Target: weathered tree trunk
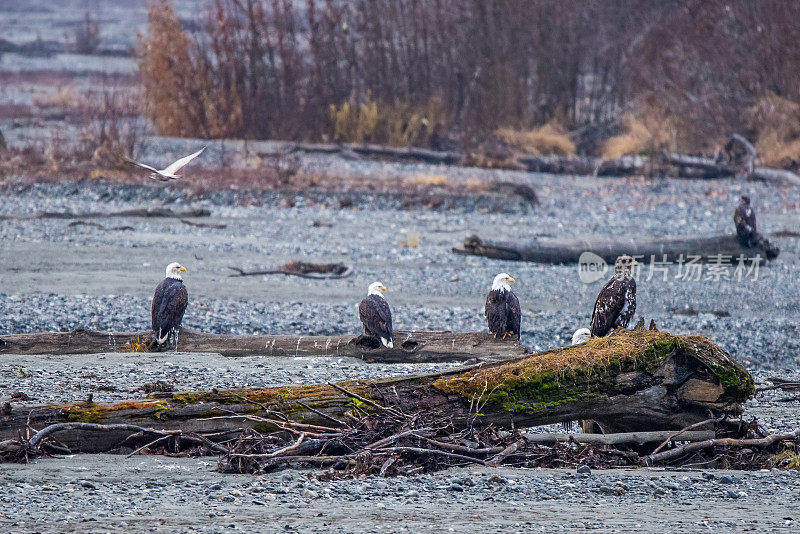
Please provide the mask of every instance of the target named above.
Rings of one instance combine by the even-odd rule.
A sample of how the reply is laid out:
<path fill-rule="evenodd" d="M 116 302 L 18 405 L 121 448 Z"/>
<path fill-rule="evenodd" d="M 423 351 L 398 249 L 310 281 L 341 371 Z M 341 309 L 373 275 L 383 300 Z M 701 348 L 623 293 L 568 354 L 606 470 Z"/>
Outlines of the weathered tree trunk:
<path fill-rule="evenodd" d="M 658 240 L 640 240 L 632 238 L 622 238 L 613 240 L 565 239 L 542 238 L 526 244 L 506 242 L 485 242 L 477 236 L 471 236 L 465 239 L 463 247 L 453 247 L 453 252 L 457 254 L 483 256 L 498 259 L 544 263 L 577 263 L 582 253 L 589 251 L 601 257 L 607 262 L 612 264 L 619 255 L 628 254 L 649 261 L 652 255 L 656 261 L 663 261 L 665 254 L 668 261 L 677 262 L 682 255 L 685 262 L 692 256 L 699 256 L 701 262 L 707 262 L 711 257 L 719 255 L 730 256 L 735 265 L 737 256 L 742 255 L 750 259 L 759 254 L 765 259 L 764 251 L 754 248 L 743 248 L 734 234 L 702 238 L 666 238 Z"/>
<path fill-rule="evenodd" d="M 0 215 L 0 220 L 22 220 L 45 219 L 76 219 L 99 218 L 128 217 L 163 218 L 173 218 L 206 217 L 210 216 L 210 211 L 203 208 L 192 208 L 180 211 L 175 211 L 168 208 L 138 208 L 109 212 L 43 212 L 31 214 L 15 215 Z"/>
<path fill-rule="evenodd" d="M 331 385 L 157 394 L 146 400 L 105 406 L 92 403 L 26 407 L 13 406 L 9 413 L 0 417 L 0 440 L 14 437 L 29 424 L 38 429 L 49 423 L 72 421 L 111 424 L 127 424 L 185 431 L 223 432 L 249 425 L 266 430 L 277 428 L 276 423 L 246 419 L 255 415 L 274 418 L 284 417 L 307 424 L 330 425 L 330 418 L 345 419 L 355 410 L 374 410 L 370 402 L 412 413 L 447 415 L 457 429 L 469 424 L 524 427 L 581 419 L 594 419 L 610 431 L 627 432 L 678 429 L 727 413 L 740 413 L 742 402 L 755 392 L 752 377 L 713 342 L 698 336 L 679 336 L 652 331 L 624 331 L 579 345 L 439 374 L 341 383 L 338 388 Z M 72 450 L 80 450 L 80 435 L 66 433 L 57 437 Z M 343 393 L 342 388 L 369 401 L 361 402 Z"/>
<path fill-rule="evenodd" d="M 317 336 L 263 335 L 228 335 L 181 331 L 178 341 L 178 350 L 185 352 L 217 353 L 227 357 L 244 356 L 321 356 L 354 357 L 377 363 L 411 363 L 478 360 L 483 361 L 497 361 L 526 354 L 527 350 L 515 340 L 497 340 L 487 333 L 419 332 L 395 332 L 393 349 L 384 348 L 376 339 L 360 335 Z M 143 351 L 152 341 L 152 332 L 107 333 L 82 329 L 68 332 L 8 335 L 0 337 L 0 354 L 89 354 L 107 352 Z"/>

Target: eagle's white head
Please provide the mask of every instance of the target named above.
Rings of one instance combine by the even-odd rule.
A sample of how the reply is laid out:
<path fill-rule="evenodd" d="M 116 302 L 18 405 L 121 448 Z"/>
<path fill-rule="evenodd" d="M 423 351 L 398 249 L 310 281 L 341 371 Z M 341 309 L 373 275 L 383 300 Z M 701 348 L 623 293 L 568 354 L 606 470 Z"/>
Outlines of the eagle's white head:
<path fill-rule="evenodd" d="M 572 340 L 572 346 L 584 343 L 590 339 L 591 334 L 589 328 L 580 328 L 573 333 Z"/>
<path fill-rule="evenodd" d="M 186 268 L 176 262 L 171 262 L 166 268 L 166 277 L 175 279 L 182 280 L 181 272 L 185 272 Z"/>
<path fill-rule="evenodd" d="M 499 290 L 510 291 L 510 287 L 509 283 L 515 282 L 515 279 L 506 273 L 500 273 L 494 278 L 491 290 Z"/>
<path fill-rule="evenodd" d="M 368 295 L 375 295 L 379 296 L 383 298 L 382 292 L 387 290 L 386 286 L 384 286 L 381 282 L 377 281 L 370 284 L 368 288 Z"/>
<path fill-rule="evenodd" d="M 615 274 L 621 274 L 626 273 L 631 274 L 634 266 L 638 265 L 638 262 L 632 257 L 628 255 L 622 255 L 617 258 L 615 262 Z"/>

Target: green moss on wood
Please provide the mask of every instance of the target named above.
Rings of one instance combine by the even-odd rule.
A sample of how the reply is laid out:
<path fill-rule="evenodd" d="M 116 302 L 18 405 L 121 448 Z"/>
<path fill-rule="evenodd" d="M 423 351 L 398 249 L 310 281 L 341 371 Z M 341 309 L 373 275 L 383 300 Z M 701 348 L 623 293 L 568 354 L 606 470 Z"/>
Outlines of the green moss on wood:
<path fill-rule="evenodd" d="M 690 336 L 678 336 L 660 332 L 642 331 L 624 331 L 610 337 L 593 339 L 582 345 L 540 353 L 502 365 L 440 378 L 433 386 L 448 394 L 454 394 L 516 414 L 531 413 L 552 409 L 560 405 L 584 401 L 595 396 L 614 393 L 615 377 L 620 374 L 637 370 L 654 377 L 665 361 L 672 356 L 682 352 L 691 357 L 699 353 L 700 362 L 707 364 L 718 377 L 727 397 L 737 402 L 752 394 L 752 377 L 719 348 L 707 339 Z"/>

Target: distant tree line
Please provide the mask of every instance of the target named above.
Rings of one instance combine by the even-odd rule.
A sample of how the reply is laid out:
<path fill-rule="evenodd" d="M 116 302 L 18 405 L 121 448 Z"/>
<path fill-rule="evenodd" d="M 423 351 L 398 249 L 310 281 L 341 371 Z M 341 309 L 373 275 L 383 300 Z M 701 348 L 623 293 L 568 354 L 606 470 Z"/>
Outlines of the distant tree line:
<path fill-rule="evenodd" d="M 556 123 L 581 152 L 597 151 L 605 139 L 635 129 L 651 146 L 669 144 L 683 150 L 708 149 L 735 130 L 757 139 L 774 121 L 775 106 L 795 124 L 800 94 L 800 3 L 782 0 L 380 0 L 216 0 L 210 3 L 202 23 L 186 29 L 167 0 L 151 3 L 147 32 L 140 37 L 140 65 L 148 113 L 161 135 L 365 141 L 432 146 L 451 138 L 463 142 L 484 139 L 501 129 L 525 131 Z M 787 125 L 768 134 L 784 144 L 800 135 Z"/>

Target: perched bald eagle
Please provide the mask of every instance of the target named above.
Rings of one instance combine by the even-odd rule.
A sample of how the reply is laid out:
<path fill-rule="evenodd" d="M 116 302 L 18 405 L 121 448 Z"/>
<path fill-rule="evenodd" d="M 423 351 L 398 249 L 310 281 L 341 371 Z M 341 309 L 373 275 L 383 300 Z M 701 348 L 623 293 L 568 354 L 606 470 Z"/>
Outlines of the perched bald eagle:
<path fill-rule="evenodd" d="M 487 296 L 485 307 L 485 315 L 487 319 L 489 331 L 493 334 L 496 339 L 499 334 L 504 339 L 509 335 L 519 340 L 520 336 L 521 311 L 518 299 L 508 284 L 515 281 L 508 273 L 501 273 L 494 278 L 491 290 Z"/>
<path fill-rule="evenodd" d="M 168 342 L 170 337 L 174 335 L 177 349 L 177 334 L 188 303 L 188 294 L 180 273 L 187 270 L 175 261 L 167 266 L 165 279 L 156 287 L 153 298 L 151 312 L 152 326 L 154 334 L 152 349 L 160 349 Z"/>
<path fill-rule="evenodd" d="M 759 237 L 756 226 L 756 218 L 753 210 L 750 205 L 750 197 L 741 195 L 739 203 L 734 213 L 734 220 L 738 239 L 743 247 L 749 247 L 753 246 L 759 241 Z"/>
<path fill-rule="evenodd" d="M 364 334 L 372 337 L 379 338 L 382 345 L 388 348 L 393 348 L 393 336 L 391 310 L 382 293 L 387 288 L 380 282 L 373 282 L 368 288 L 368 295 L 359 303 L 359 316 L 364 329 Z"/>
<path fill-rule="evenodd" d="M 615 264 L 615 274 L 602 288 L 597 298 L 593 311 L 590 330 L 593 337 L 601 337 L 607 335 L 610 331 L 620 328 L 627 328 L 636 308 L 636 283 L 631 270 L 638 263 L 630 256 L 624 255 L 617 258 Z"/>
<path fill-rule="evenodd" d="M 571 344 L 574 346 L 579 344 L 584 343 L 590 339 L 591 333 L 588 328 L 580 328 L 573 333 Z"/>

